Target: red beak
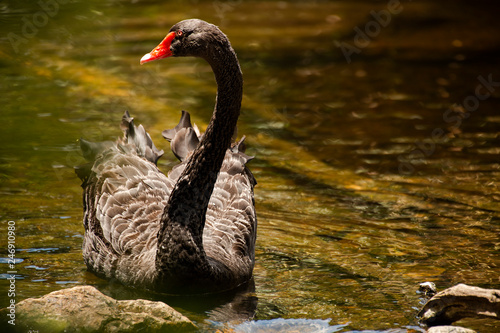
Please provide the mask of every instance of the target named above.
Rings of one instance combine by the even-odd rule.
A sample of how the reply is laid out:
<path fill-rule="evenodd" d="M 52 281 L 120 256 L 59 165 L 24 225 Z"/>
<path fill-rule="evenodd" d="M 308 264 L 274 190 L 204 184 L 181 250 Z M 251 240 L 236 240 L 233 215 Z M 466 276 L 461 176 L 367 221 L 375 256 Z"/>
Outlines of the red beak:
<path fill-rule="evenodd" d="M 146 54 L 141 58 L 140 63 L 141 64 L 152 61 L 162 59 L 167 57 L 172 56 L 172 52 L 170 50 L 170 46 L 172 41 L 175 37 L 175 32 L 170 32 L 157 47 L 154 48 L 151 52 Z"/>

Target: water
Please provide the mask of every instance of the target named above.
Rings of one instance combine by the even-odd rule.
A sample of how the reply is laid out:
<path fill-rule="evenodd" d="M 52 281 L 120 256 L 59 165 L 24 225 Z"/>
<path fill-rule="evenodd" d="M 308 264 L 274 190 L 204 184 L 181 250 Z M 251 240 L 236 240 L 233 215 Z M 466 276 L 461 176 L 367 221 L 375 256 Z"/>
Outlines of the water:
<path fill-rule="evenodd" d="M 39 4 L 28 1 L 4 1 L 0 6 L 0 98 L 2 126 L 0 133 L 0 274 L 8 274 L 8 221 L 15 221 L 16 271 L 16 301 L 60 289 L 88 283 L 117 298 L 163 299 L 197 322 L 203 330 L 234 329 L 240 332 L 282 330 L 341 332 L 360 330 L 420 332 L 416 315 L 423 299 L 416 291 L 420 282 L 434 281 L 440 290 L 462 282 L 489 288 L 500 288 L 499 124 L 500 90 L 498 22 L 493 2 L 402 2 L 400 7 L 388 9 L 388 2 L 247 2 L 237 1 L 192 2 L 62 1 L 44 16 Z M 204 129 L 212 109 L 216 87 L 209 67 L 197 59 L 175 59 L 139 66 L 139 59 L 161 40 L 173 23 L 194 16 L 217 24 L 228 34 L 239 57 L 246 82 L 239 133 L 247 135 L 248 153 L 257 157 L 249 164 L 257 179 L 256 197 L 259 224 L 254 285 L 236 294 L 197 298 L 169 298 L 132 291 L 87 273 L 81 257 L 82 228 L 81 189 L 72 167 L 82 162 L 76 139 L 112 140 L 121 134 L 117 125 L 125 108 L 148 129 L 158 146 L 169 151 L 159 132 L 176 125 L 182 108 L 191 112 L 194 121 Z M 497 322 L 468 320 L 460 324 L 486 332 L 497 332 L 500 326 Z M 0 307 L 7 305 L 8 280 L 0 280 Z M 169 152 L 161 159 L 160 166 L 165 172 L 177 162 Z M 359 51 L 344 54 L 336 42 Z M 373 10 L 382 24 L 377 26 Z"/>

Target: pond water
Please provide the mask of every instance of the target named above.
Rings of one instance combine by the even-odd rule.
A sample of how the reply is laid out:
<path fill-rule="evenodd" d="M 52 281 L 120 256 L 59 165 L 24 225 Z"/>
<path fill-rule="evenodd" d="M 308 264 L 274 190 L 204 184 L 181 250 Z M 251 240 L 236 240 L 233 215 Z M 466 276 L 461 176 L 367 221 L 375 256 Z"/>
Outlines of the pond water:
<path fill-rule="evenodd" d="M 114 297 L 163 299 L 196 322 L 204 330 L 331 332 L 366 330 L 401 332 L 421 332 L 416 315 L 424 299 L 416 292 L 420 282 L 433 281 L 441 290 L 461 282 L 488 288 L 500 288 L 500 164 L 498 157 L 500 150 L 500 47 L 498 7 L 494 1 L 336 1 L 169 1 L 9 1 L 0 3 L 0 250 L 0 308 L 8 305 L 8 226 L 15 223 L 16 301 L 87 283 Z M 198 59 L 171 59 L 140 66 L 139 59 L 160 41 L 175 22 L 196 16 L 220 26 L 230 39 L 240 59 L 245 81 L 242 115 L 239 121 L 239 133 L 247 136 L 248 154 L 257 156 L 249 165 L 258 181 L 255 193 L 259 224 L 253 288 L 235 294 L 198 298 L 170 298 L 140 293 L 100 279 L 87 272 L 80 251 L 83 237 L 81 187 L 72 167 L 82 162 L 77 139 L 112 140 L 121 135 L 118 124 L 125 109 L 148 129 L 157 145 L 167 152 L 158 165 L 166 172 L 177 162 L 160 132 L 176 125 L 182 109 L 190 111 L 195 122 L 204 129 L 210 117 L 216 89 L 210 67 Z M 486 332 L 498 332 L 500 323 L 482 320 L 466 320 L 459 324 Z"/>

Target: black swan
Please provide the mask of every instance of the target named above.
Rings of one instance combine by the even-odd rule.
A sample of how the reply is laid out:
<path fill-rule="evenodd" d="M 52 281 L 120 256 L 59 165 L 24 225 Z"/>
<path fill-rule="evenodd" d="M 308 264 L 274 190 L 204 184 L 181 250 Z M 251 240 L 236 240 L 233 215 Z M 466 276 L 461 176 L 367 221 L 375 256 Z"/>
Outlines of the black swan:
<path fill-rule="evenodd" d="M 197 19 L 189 19 L 175 24 L 161 43 L 141 59 L 141 64 L 170 56 L 191 56 L 203 58 L 211 65 L 218 86 L 215 109 L 206 131 L 202 136 L 191 124 L 189 114 L 183 111 L 179 124 L 174 129 L 163 131 L 163 136 L 171 142 L 171 150 L 182 161 L 165 176 L 157 167 L 156 163 L 163 153 L 155 147 L 149 135 L 142 126 L 135 126 L 127 111 L 123 117 L 121 126 L 125 136 L 116 142 L 91 143 L 82 139 L 80 143 L 84 156 L 90 163 L 76 168 L 77 175 L 82 179 L 85 235 L 83 245 L 83 258 L 89 270 L 100 276 L 117 280 L 126 285 L 168 293 L 201 293 L 228 290 L 243 284 L 251 279 L 253 270 L 257 222 L 254 204 L 253 187 L 257 183 L 245 164 L 252 158 L 244 154 L 243 139 L 235 144 L 232 139 L 240 112 L 243 80 L 237 57 L 227 37 L 216 26 Z"/>

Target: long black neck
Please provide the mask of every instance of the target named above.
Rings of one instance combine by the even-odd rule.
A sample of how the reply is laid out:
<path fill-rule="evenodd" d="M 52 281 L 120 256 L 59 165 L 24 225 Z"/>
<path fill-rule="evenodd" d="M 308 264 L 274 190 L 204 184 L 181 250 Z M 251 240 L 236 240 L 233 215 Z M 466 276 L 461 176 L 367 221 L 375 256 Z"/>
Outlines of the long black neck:
<path fill-rule="evenodd" d="M 240 112 L 243 82 L 241 70 L 235 53 L 228 41 L 226 45 L 217 45 L 204 57 L 210 64 L 214 73 L 218 88 L 215 109 L 206 131 L 201 141 L 189 159 L 185 168 L 171 194 L 163 215 L 158 237 L 158 246 L 156 264 L 165 280 L 174 279 L 187 279 L 191 276 L 212 275 L 214 270 L 218 270 L 222 267 L 213 267 L 213 263 L 209 263 L 202 245 L 202 238 L 207 208 L 216 180 L 227 150 L 230 146 L 232 138 Z"/>

